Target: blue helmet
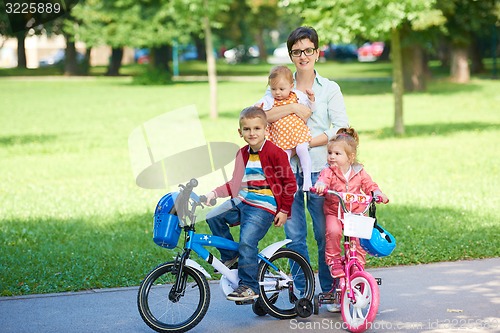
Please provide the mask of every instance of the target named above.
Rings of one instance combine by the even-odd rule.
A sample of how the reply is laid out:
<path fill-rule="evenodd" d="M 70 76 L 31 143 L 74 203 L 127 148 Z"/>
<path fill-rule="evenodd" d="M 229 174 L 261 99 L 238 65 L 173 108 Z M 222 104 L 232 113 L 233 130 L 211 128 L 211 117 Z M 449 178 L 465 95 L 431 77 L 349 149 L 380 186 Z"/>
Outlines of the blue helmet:
<path fill-rule="evenodd" d="M 396 241 L 392 234 L 387 231 L 378 224 L 375 224 L 373 229 L 371 239 L 360 239 L 360 244 L 363 249 L 373 256 L 380 257 L 388 256 L 392 253 L 396 246 Z"/>
<path fill-rule="evenodd" d="M 176 247 L 182 230 L 179 224 L 179 219 L 174 207 L 175 201 L 179 193 L 177 192 L 173 192 L 165 195 L 161 198 L 156 207 L 154 217 L 153 240 L 158 245 L 165 248 L 172 249 Z"/>

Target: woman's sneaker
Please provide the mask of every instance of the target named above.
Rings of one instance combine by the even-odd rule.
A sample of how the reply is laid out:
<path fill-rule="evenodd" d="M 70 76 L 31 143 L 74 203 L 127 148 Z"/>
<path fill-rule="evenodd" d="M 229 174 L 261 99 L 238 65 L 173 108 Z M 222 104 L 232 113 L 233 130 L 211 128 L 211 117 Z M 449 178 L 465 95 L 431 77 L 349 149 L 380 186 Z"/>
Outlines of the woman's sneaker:
<path fill-rule="evenodd" d="M 227 299 L 233 301 L 246 301 L 256 299 L 260 296 L 254 292 L 250 287 L 244 285 L 240 285 L 237 289 L 227 295 Z"/>
<path fill-rule="evenodd" d="M 328 312 L 335 313 L 341 312 L 340 304 L 334 303 L 332 304 L 327 304 L 326 307 Z"/>

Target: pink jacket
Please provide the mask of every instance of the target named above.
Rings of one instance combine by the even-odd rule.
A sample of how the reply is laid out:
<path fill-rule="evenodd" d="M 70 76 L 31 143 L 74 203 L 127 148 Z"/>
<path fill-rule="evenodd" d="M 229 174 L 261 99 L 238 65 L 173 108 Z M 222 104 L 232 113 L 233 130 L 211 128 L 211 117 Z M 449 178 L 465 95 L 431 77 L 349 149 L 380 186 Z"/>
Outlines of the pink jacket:
<path fill-rule="evenodd" d="M 373 192 L 376 194 L 382 193 L 381 192 L 378 186 L 366 172 L 361 164 L 353 164 L 351 173 L 347 181 L 338 167 L 328 167 L 322 170 L 317 182 L 321 182 L 326 185 L 327 188 L 339 192 L 346 192 L 358 194 L 363 193 L 369 195 Z M 339 200 L 336 196 L 330 195 L 325 195 L 324 212 L 327 215 L 338 215 Z M 366 206 L 361 207 L 357 204 L 352 204 L 351 208 L 352 212 L 362 212 Z"/>

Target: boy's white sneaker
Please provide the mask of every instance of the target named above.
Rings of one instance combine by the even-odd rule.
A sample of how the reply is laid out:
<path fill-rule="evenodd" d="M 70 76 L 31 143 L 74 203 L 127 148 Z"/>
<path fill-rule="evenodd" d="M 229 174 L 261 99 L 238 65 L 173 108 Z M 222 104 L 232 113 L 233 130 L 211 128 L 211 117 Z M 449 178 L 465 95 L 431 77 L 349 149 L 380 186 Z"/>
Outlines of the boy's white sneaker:
<path fill-rule="evenodd" d="M 255 299 L 259 297 L 259 295 L 254 292 L 250 287 L 243 285 L 241 285 L 231 293 L 227 294 L 227 299 L 233 301 L 246 301 Z"/>

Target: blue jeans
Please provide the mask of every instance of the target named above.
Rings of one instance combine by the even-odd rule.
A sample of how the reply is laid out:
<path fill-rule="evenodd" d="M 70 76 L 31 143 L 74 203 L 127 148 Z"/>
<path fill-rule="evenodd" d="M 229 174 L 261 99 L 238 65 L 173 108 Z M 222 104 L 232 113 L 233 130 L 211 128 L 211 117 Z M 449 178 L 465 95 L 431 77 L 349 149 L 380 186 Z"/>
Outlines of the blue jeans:
<path fill-rule="evenodd" d="M 238 273 L 240 280 L 240 285 L 245 285 L 251 288 L 257 294 L 259 294 L 259 285 L 257 277 L 258 273 L 258 243 L 266 234 L 274 219 L 274 214 L 259 208 L 243 203 L 238 197 L 225 202 L 214 210 L 207 214 L 207 222 L 213 235 L 223 237 L 230 240 L 234 240 L 228 227 L 240 224 L 240 233 L 239 248 L 238 252 L 223 249 L 219 249 L 222 261 L 230 260 L 239 254 L 238 267 Z"/>
<path fill-rule="evenodd" d="M 318 256 L 319 280 L 322 291 L 327 292 L 331 290 L 333 282 L 330 272 L 325 260 L 325 217 L 323 209 L 324 197 L 307 192 L 307 207 L 312 219 L 314 235 L 318 248 Z M 303 177 L 302 173 L 295 174 L 299 189 L 295 195 L 292 207 L 292 215 L 290 220 L 288 220 L 284 226 L 286 237 L 293 241 L 286 246 L 301 254 L 310 262 L 307 244 L 307 227 L 305 210 L 304 193 L 302 189 Z M 311 175 L 313 186 L 319 177 L 319 172 L 313 172 Z"/>

